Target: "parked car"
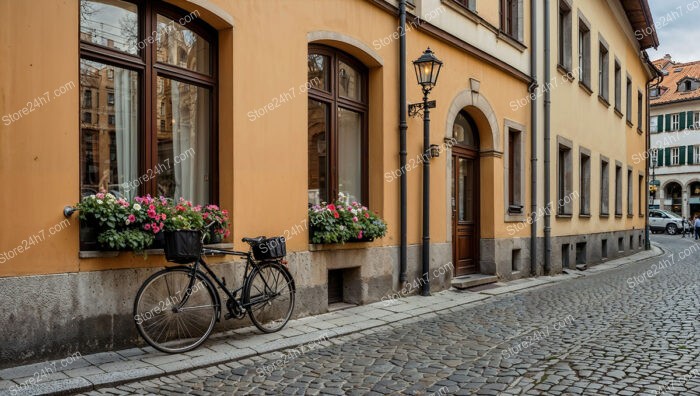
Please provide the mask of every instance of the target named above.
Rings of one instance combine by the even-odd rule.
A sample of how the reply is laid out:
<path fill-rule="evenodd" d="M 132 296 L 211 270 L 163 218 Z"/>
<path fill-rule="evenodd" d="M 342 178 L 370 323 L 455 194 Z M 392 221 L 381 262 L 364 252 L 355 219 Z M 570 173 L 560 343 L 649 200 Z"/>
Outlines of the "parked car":
<path fill-rule="evenodd" d="M 649 211 L 649 226 L 652 233 L 665 232 L 671 235 L 676 235 L 683 226 L 682 222 L 683 222 L 682 218 L 675 213 L 663 210 L 654 209 Z M 689 227 L 686 223 L 686 228 Z"/>

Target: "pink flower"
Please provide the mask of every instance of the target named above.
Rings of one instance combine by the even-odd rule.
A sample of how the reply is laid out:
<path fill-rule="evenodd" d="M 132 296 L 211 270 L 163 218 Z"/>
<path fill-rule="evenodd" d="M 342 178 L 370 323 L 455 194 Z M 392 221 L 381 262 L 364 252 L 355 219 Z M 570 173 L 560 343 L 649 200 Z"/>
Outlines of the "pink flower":
<path fill-rule="evenodd" d="M 149 224 L 145 224 L 144 227 L 144 229 L 148 231 L 149 230 L 151 229 L 151 225 Z"/>
<path fill-rule="evenodd" d="M 358 222 L 358 219 L 355 215 L 353 218 L 353 222 Z"/>
<path fill-rule="evenodd" d="M 150 206 L 149 204 L 149 210 L 155 211 L 156 209 L 155 205 L 151 204 Z"/>
<path fill-rule="evenodd" d="M 157 214 L 154 209 L 150 209 L 147 211 L 147 215 L 151 218 L 156 218 L 157 216 Z"/>
<path fill-rule="evenodd" d="M 207 220 L 209 216 L 209 215 L 208 213 L 204 213 L 202 216 L 204 220 Z"/>
<path fill-rule="evenodd" d="M 131 213 L 128 217 L 128 219 L 129 223 L 133 223 L 136 219 L 136 217 L 132 214 Z"/>
<path fill-rule="evenodd" d="M 155 224 L 152 228 L 153 233 L 155 234 L 159 232 L 160 230 L 158 226 L 156 225 Z"/>
<path fill-rule="evenodd" d="M 163 213 L 162 215 L 161 213 L 161 218 L 162 220 L 166 220 L 167 217 L 165 213 Z"/>
<path fill-rule="evenodd" d="M 230 234 L 230 231 L 228 230 L 226 230 L 224 236 L 224 238 L 228 238 Z"/>
<path fill-rule="evenodd" d="M 371 215 L 367 212 L 364 213 L 365 218 L 369 218 L 370 216 Z"/>
<path fill-rule="evenodd" d="M 329 210 L 334 211 L 336 210 L 336 208 L 334 204 L 329 204 L 327 207 Z"/>
<path fill-rule="evenodd" d="M 104 194 L 100 192 L 101 193 L 97 193 L 96 196 L 99 199 L 104 199 L 105 195 Z"/>
<path fill-rule="evenodd" d="M 358 239 L 362 239 L 363 237 L 363 231 L 359 231 L 357 238 Z"/>

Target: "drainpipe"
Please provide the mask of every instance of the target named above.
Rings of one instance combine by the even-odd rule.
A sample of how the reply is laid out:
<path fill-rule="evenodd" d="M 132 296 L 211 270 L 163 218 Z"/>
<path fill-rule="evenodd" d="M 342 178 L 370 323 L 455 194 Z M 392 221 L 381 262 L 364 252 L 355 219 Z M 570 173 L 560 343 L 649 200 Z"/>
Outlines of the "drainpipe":
<path fill-rule="evenodd" d="M 646 180 L 645 199 L 646 204 L 645 213 L 645 250 L 651 250 L 649 227 L 649 217 L 648 215 L 650 202 L 649 201 L 650 196 L 649 189 L 649 174 L 651 146 L 650 141 L 650 121 L 651 117 L 650 110 L 651 109 L 649 95 L 650 89 L 658 87 L 664 79 L 663 75 L 660 70 L 657 69 L 650 60 L 646 51 L 642 51 L 642 57 L 656 75 L 648 80 L 646 86 L 647 90 L 646 99 L 646 139 L 646 153 L 645 182 Z M 656 82 L 652 84 L 653 80 L 657 80 Z"/>
<path fill-rule="evenodd" d="M 407 127 L 406 69 L 406 0 L 400 0 L 399 5 L 399 21 L 401 34 L 399 41 L 399 84 L 400 88 L 399 97 L 400 117 L 399 124 L 400 146 L 400 234 L 400 275 L 399 273 L 400 288 L 407 281 L 407 188 L 406 161 L 407 153 L 406 144 Z"/>
<path fill-rule="evenodd" d="M 531 74 L 532 82 L 529 87 L 529 91 L 531 96 L 531 191 L 531 215 L 532 221 L 531 225 L 530 252 L 530 276 L 536 276 L 537 272 L 537 152 L 538 112 L 536 91 L 538 86 L 537 79 L 538 70 L 537 55 L 537 11 L 536 2 L 532 1 L 531 6 Z"/>
<path fill-rule="evenodd" d="M 546 88 L 544 103 L 544 197 L 545 201 L 544 220 L 544 245 L 544 274 L 549 276 L 551 269 L 551 254 L 552 252 L 551 243 L 551 171 L 550 167 L 551 163 L 551 90 Z M 550 39 L 550 0 L 544 0 L 544 79 L 547 83 L 551 78 L 551 58 L 550 54 L 551 50 Z"/>

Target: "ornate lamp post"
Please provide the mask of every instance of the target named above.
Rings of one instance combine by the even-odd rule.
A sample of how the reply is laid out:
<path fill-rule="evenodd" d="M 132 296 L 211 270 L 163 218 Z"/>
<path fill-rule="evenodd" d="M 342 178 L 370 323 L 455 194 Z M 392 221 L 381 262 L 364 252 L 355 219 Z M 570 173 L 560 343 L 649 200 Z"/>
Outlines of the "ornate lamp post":
<path fill-rule="evenodd" d="M 430 295 L 430 281 L 429 277 L 430 253 L 430 231 L 430 218 L 429 214 L 430 206 L 430 158 L 435 157 L 439 154 L 439 150 L 431 150 L 430 137 L 430 117 L 429 119 L 430 108 L 435 108 L 437 102 L 428 100 L 428 95 L 435 86 L 438 78 L 442 63 L 428 47 L 425 52 L 416 60 L 413 62 L 416 74 L 417 82 L 421 86 L 423 94 L 423 102 L 409 105 L 409 115 L 414 116 L 419 114 L 422 109 L 424 124 L 424 148 L 422 157 L 423 163 L 423 226 L 422 249 L 422 270 L 423 276 L 422 291 L 421 293 L 424 297 Z"/>

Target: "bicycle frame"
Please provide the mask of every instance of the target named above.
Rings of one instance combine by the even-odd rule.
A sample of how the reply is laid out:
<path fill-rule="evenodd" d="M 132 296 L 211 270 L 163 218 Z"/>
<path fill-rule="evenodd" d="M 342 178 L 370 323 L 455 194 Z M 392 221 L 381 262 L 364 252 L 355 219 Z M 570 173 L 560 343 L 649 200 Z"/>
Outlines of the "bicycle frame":
<path fill-rule="evenodd" d="M 193 263 L 192 270 L 193 275 L 197 273 L 200 263 L 209 276 L 225 293 L 230 301 L 234 301 L 240 310 L 246 310 L 254 303 L 241 304 L 236 295 L 245 287 L 250 269 L 256 262 L 252 256 L 252 252 L 245 252 L 229 250 L 209 248 L 203 248 L 200 257 L 197 261 Z M 203 257 L 208 254 L 217 254 L 238 256 L 246 258 L 246 266 L 243 278 L 244 280 L 242 285 L 234 290 L 230 290 L 225 284 L 213 271 L 206 263 Z M 182 299 L 178 307 L 179 309 L 186 304 L 191 293 L 186 293 L 185 298 Z M 192 276 L 187 290 L 192 290 L 197 276 Z M 265 284 L 265 288 L 270 288 L 263 276 L 262 280 Z M 229 309 L 227 304 L 227 309 Z"/>

